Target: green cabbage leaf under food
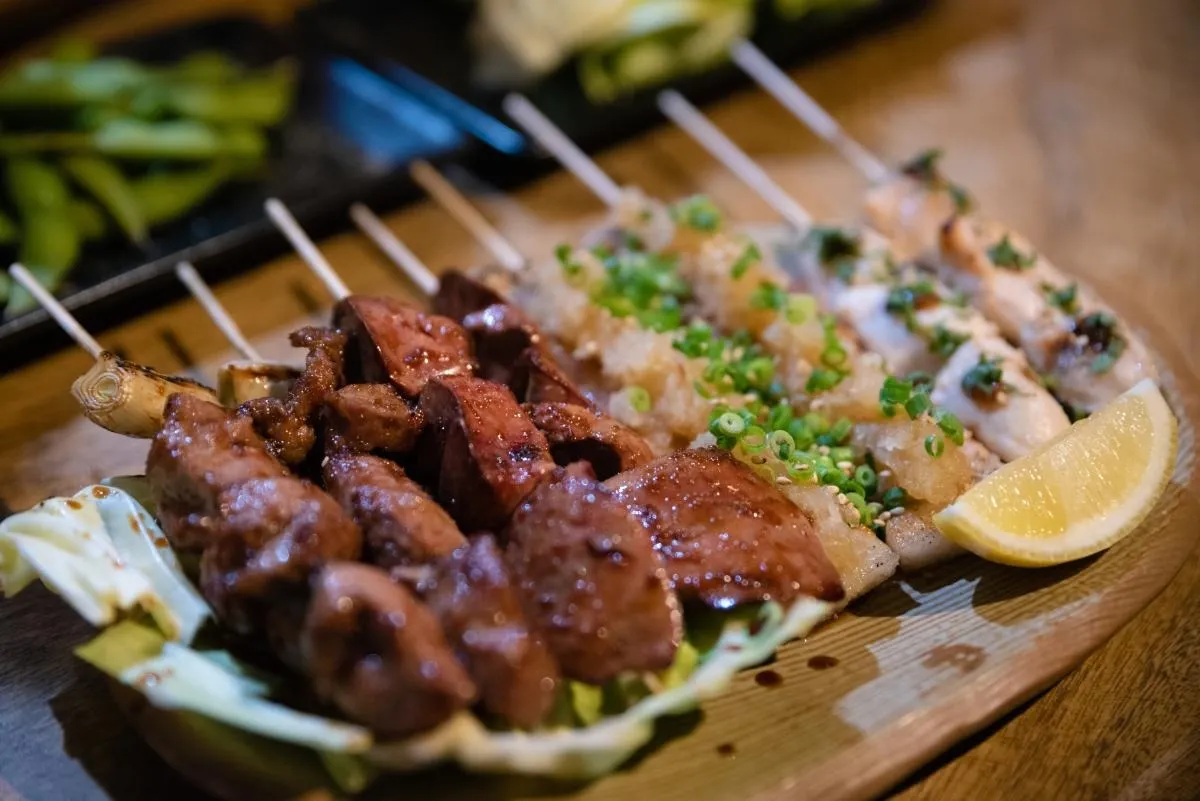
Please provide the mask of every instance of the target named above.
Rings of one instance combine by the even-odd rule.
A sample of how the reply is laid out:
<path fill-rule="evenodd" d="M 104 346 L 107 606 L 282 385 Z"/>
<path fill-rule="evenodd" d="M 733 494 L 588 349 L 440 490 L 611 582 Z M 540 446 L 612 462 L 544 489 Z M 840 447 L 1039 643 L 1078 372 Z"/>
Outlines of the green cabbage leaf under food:
<path fill-rule="evenodd" d="M 88 620 L 107 629 L 75 651 L 82 659 L 145 696 L 155 708 L 207 718 L 206 737 L 248 752 L 277 742 L 303 747 L 344 790 L 358 791 L 379 772 L 412 770 L 451 761 L 470 771 L 516 773 L 566 779 L 590 779 L 615 769 L 652 738 L 656 719 L 689 711 L 726 689 L 737 672 L 765 661 L 785 642 L 803 636 L 830 614 L 832 605 L 803 598 L 786 610 L 773 602 L 726 612 L 701 612 L 688 619 L 688 636 L 671 668 L 658 674 L 624 677 L 601 688 L 565 681 L 559 706 L 547 728 L 529 732 L 492 730 L 470 712 L 461 712 L 431 732 L 400 741 L 376 742 L 365 728 L 291 708 L 273 697 L 288 680 L 242 664 L 226 652 L 188 643 L 209 611 L 187 580 L 153 518 L 134 498 L 142 495 L 137 479 L 114 481 L 130 491 L 101 485 L 86 488 L 71 498 L 56 498 L 0 523 L 0 586 L 9 595 L 39 577 Z"/>
<path fill-rule="evenodd" d="M 0 591 L 9 598 L 38 578 L 92 625 L 105 627 L 123 614 L 139 609 L 149 615 L 167 638 L 188 643 L 212 612 L 186 576 L 154 517 L 126 491 L 107 486 L 92 484 L 69 498 L 52 498 L 23 513 L 15 514 L 0 522 Z"/>

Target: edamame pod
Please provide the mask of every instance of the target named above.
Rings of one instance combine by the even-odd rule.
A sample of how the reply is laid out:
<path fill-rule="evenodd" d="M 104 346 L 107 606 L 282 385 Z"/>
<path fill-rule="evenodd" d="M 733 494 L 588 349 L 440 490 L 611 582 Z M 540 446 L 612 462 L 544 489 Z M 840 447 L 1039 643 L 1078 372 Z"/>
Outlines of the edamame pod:
<path fill-rule="evenodd" d="M 102 204 L 131 242 L 141 244 L 148 240 L 147 224 L 140 205 L 127 180 L 111 162 L 94 156 L 79 155 L 65 158 L 61 164 L 70 177 Z"/>
<path fill-rule="evenodd" d="M 70 213 L 70 196 L 65 182 L 59 172 L 49 165 L 33 159 L 17 158 L 9 161 L 6 172 L 8 190 L 21 219 L 21 236 L 19 259 L 42 285 L 53 291 L 58 288 L 79 257 L 80 237 Z M 23 287 L 13 286 L 10 291 L 7 313 L 12 317 L 36 307 L 36 302 Z"/>
<path fill-rule="evenodd" d="M 95 204 L 83 198 L 72 198 L 69 208 L 70 217 L 84 242 L 103 239 L 108 233 L 109 226 L 103 211 Z"/>
<path fill-rule="evenodd" d="M 153 173 L 131 182 L 133 193 L 148 224 L 152 226 L 178 219 L 213 195 L 233 174 L 233 167 L 225 162 L 215 162 L 209 165 L 184 171 Z"/>
<path fill-rule="evenodd" d="M 0 246 L 13 244 L 19 240 L 19 228 L 12 219 L 2 212 L 0 212 Z"/>

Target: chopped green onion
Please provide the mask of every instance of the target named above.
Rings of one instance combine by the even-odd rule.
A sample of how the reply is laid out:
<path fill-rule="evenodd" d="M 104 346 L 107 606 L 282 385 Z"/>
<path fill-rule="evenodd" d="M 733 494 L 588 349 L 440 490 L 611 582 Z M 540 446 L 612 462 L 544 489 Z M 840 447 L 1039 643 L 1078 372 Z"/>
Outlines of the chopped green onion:
<path fill-rule="evenodd" d="M 828 430 L 828 434 L 835 443 L 841 443 L 847 440 L 852 432 L 853 424 L 849 418 L 843 417 L 837 420 Z"/>
<path fill-rule="evenodd" d="M 853 461 L 854 457 L 854 453 L 851 448 L 844 446 L 830 447 L 829 458 L 835 463 L 849 461 Z"/>
<path fill-rule="evenodd" d="M 960 383 L 963 392 L 976 401 L 985 400 L 994 400 L 1001 391 L 1010 388 L 1003 380 L 1002 358 L 981 354 L 978 362 L 969 369 L 963 376 Z"/>
<path fill-rule="evenodd" d="M 927 393 L 921 392 L 919 393 L 913 393 L 905 403 L 905 409 L 910 419 L 916 419 L 933 407 L 932 402 Z"/>
<path fill-rule="evenodd" d="M 810 394 L 828 391 L 834 388 L 844 379 L 846 374 L 836 369 L 816 368 L 806 381 L 805 390 Z"/>
<path fill-rule="evenodd" d="M 770 309 L 779 310 L 783 309 L 787 301 L 787 294 L 781 287 L 769 282 L 762 282 L 752 293 L 749 301 L 752 308 L 757 309 Z"/>
<path fill-rule="evenodd" d="M 791 406 L 784 401 L 772 407 L 768 413 L 766 421 L 767 427 L 773 430 L 778 429 L 787 429 L 793 418 L 793 411 Z"/>
<path fill-rule="evenodd" d="M 746 428 L 744 433 L 740 441 L 742 448 L 748 453 L 756 453 L 762 451 L 766 446 L 766 433 L 760 426 L 751 426 Z"/>
<path fill-rule="evenodd" d="M 954 332 L 947 328 L 944 324 L 938 323 L 934 327 L 929 336 L 929 351 L 946 360 L 955 353 L 958 348 L 970 338 L 967 334 Z"/>
<path fill-rule="evenodd" d="M 809 412 L 803 416 L 803 422 L 813 434 L 818 436 L 827 432 L 830 427 L 830 423 L 828 419 L 816 412 Z"/>
<path fill-rule="evenodd" d="M 965 438 L 963 425 L 956 415 L 941 408 L 934 410 L 933 419 L 945 435 L 951 439 L 955 444 L 961 446 Z"/>
<path fill-rule="evenodd" d="M 1074 315 L 1078 313 L 1078 303 L 1077 298 L 1078 286 L 1075 282 L 1064 287 L 1057 289 L 1050 283 L 1042 283 L 1040 287 L 1047 304 L 1068 315 Z"/>
<path fill-rule="evenodd" d="M 746 429 L 746 422 L 738 415 L 731 412 L 722 413 L 714 422 L 717 430 L 712 432 L 718 435 L 723 434 L 727 436 L 737 436 L 743 433 Z M 710 431 L 713 429 L 710 424 Z"/>
<path fill-rule="evenodd" d="M 767 434 L 766 440 L 767 446 L 776 457 L 782 460 L 787 461 L 791 456 L 795 449 L 795 442 L 786 430 L 774 430 Z"/>
<path fill-rule="evenodd" d="M 1035 265 L 1037 261 L 1037 254 L 1022 254 L 1012 243 L 1007 233 L 1002 238 L 988 249 L 988 257 L 994 265 L 1007 269 L 1021 271 L 1029 268 Z"/>
<path fill-rule="evenodd" d="M 638 386 L 631 386 L 627 394 L 629 402 L 635 411 L 642 413 L 650 412 L 652 406 L 652 402 L 650 394 L 645 388 Z"/>
<path fill-rule="evenodd" d="M 707 195 L 698 194 L 685 199 L 674 204 L 670 207 L 670 214 L 673 220 L 694 230 L 710 233 L 716 232 L 720 228 L 722 221 L 722 216 L 720 211 L 711 199 Z"/>
<path fill-rule="evenodd" d="M 885 492 L 881 498 L 882 503 L 886 509 L 891 509 L 905 506 L 908 500 L 907 492 L 901 487 L 892 487 Z"/>
<path fill-rule="evenodd" d="M 945 446 L 944 439 L 940 436 L 934 435 L 930 435 L 925 438 L 924 445 L 925 449 L 928 454 L 935 458 L 939 457 L 943 454 Z"/>
<path fill-rule="evenodd" d="M 863 464 L 855 468 L 854 479 L 863 486 L 868 494 L 873 494 L 876 487 L 878 478 L 876 472 L 869 465 Z"/>
<path fill-rule="evenodd" d="M 745 248 L 731 267 L 731 277 L 736 280 L 741 279 L 749 269 L 752 266 L 762 260 L 762 256 L 761 252 L 755 243 L 751 242 Z"/>

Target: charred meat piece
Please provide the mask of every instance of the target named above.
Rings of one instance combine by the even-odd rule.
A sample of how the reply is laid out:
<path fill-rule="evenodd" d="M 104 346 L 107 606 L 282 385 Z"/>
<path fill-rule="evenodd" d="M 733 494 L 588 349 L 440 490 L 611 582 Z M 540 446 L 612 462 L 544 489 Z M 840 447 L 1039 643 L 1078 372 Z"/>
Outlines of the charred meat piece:
<path fill-rule="evenodd" d="M 260 627 L 264 609 L 275 598 L 305 586 L 312 571 L 327 561 L 358 559 L 363 538 L 352 520 L 329 495 L 308 481 L 288 476 L 251 479 L 226 486 L 216 500 L 221 511 L 213 542 L 206 547 L 200 561 L 200 583 L 203 594 L 221 619 L 235 631 L 249 634 Z"/>
<path fill-rule="evenodd" d="M 509 385 L 520 400 L 529 403 L 557 402 L 573 404 L 588 408 L 594 408 L 594 403 L 578 387 L 546 350 L 531 346 L 522 352 L 513 365 Z"/>
<path fill-rule="evenodd" d="M 430 380 L 420 398 L 420 408 L 427 421 L 427 429 L 420 448 L 424 469 L 435 470 L 436 496 L 465 533 L 498 529 L 506 524 L 515 508 L 554 466 L 546 439 L 523 412 L 510 391 L 501 385 L 474 377 L 442 376 Z"/>
<path fill-rule="evenodd" d="M 327 490 L 363 531 L 365 560 L 386 569 L 400 565 L 418 565 L 452 552 L 466 541 L 450 516 L 394 462 L 371 455 L 336 454 L 327 458 L 324 467 L 324 477 Z"/>
<path fill-rule="evenodd" d="M 541 722 L 554 704 L 559 676 L 557 665 L 540 633 L 532 630 L 526 620 L 515 585 L 510 578 L 502 553 L 491 535 L 475 536 L 471 542 L 437 563 L 431 577 L 420 584 L 421 596 L 437 616 L 445 632 L 478 688 L 483 707 L 517 727 L 530 728 Z"/>
<path fill-rule="evenodd" d="M 339 302 L 334 311 L 334 325 L 348 333 L 350 340 L 347 351 L 346 372 L 350 381 L 357 383 L 393 383 L 405 397 L 416 398 L 429 378 L 440 375 L 470 375 L 474 370 L 468 335 L 454 320 L 418 310 L 395 298 L 354 295 Z"/>
<path fill-rule="evenodd" d="M 147 460 L 146 472 L 160 521 L 173 546 L 182 550 L 199 550 L 213 540 L 220 511 L 218 497 L 226 486 L 251 479 L 286 477 L 287 471 L 269 452 L 248 418 L 235 416 L 216 404 L 181 393 L 168 398 L 164 411 L 164 423 L 152 441 Z"/>
<path fill-rule="evenodd" d="M 678 451 L 606 481 L 624 503 L 628 504 L 653 537 L 676 590 L 684 600 L 697 599 L 720 609 L 742 603 L 773 600 L 786 604 L 802 594 L 833 602 L 843 598 L 842 584 L 816 536 L 812 521 L 792 502 L 730 454 L 714 449 Z"/>
<path fill-rule="evenodd" d="M 326 565 L 314 579 L 313 593 L 301 637 L 301 649 L 317 695 L 333 703 L 352 720 L 364 725 L 382 737 L 402 737 L 432 728 L 471 703 L 476 693 L 473 683 L 456 659 L 433 613 L 378 568 L 360 564 L 340 563 Z"/>
<path fill-rule="evenodd" d="M 309 349 L 304 372 L 293 382 L 286 399 L 263 397 L 245 401 L 238 412 L 252 418 L 256 428 L 264 437 L 271 452 L 282 461 L 290 465 L 299 465 L 306 459 L 317 439 L 317 427 L 324 400 L 341 385 L 346 336 L 340 331 L 325 328 L 305 327 L 289 335 L 292 345 Z"/>
<path fill-rule="evenodd" d="M 611 491 L 591 476 L 585 464 L 559 471 L 520 505 L 509 527 L 508 561 L 518 583 L 526 613 L 534 625 L 544 634 L 566 677 L 600 685 L 624 671 L 663 670 L 671 664 L 682 636 L 682 618 L 677 599 L 647 531 Z"/>
<path fill-rule="evenodd" d="M 506 299 L 486 284 L 467 275 L 459 270 L 451 269 L 441 273 L 438 290 L 432 301 L 435 313 L 460 322 L 469 315 L 483 310 L 490 306 L 508 303 Z"/>
<path fill-rule="evenodd" d="M 424 426 L 423 416 L 403 399 L 391 384 L 353 384 L 341 388 L 326 398 L 324 416 L 327 442 L 326 453 L 369 453 L 374 452 L 403 453 L 413 449 Z"/>
<path fill-rule="evenodd" d="M 508 386 L 517 393 L 518 389 L 513 383 L 515 366 L 519 357 L 527 348 L 540 348 L 541 335 L 536 328 L 521 311 L 507 304 L 495 304 L 467 315 L 460 322 L 471 337 L 477 362 L 479 376 Z"/>
<path fill-rule="evenodd" d="M 648 444 L 633 430 L 613 419 L 587 408 L 573 404 L 548 402 L 524 405 L 525 410 L 536 427 L 546 436 L 552 457 L 557 464 L 565 466 L 582 461 L 589 463 L 597 477 L 603 480 L 651 461 L 653 454 Z"/>

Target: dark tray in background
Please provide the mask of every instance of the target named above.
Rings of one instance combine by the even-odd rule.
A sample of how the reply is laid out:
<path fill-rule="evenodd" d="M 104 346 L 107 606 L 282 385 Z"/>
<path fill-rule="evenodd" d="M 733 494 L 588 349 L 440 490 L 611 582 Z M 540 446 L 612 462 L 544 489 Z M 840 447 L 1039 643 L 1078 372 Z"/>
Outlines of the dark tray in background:
<path fill-rule="evenodd" d="M 384 212 L 420 197 L 406 173 L 406 165 L 416 158 L 453 161 L 502 189 L 510 189 L 555 169 L 552 160 L 533 153 L 499 110 L 503 92 L 481 90 L 469 81 L 472 65 L 466 34 L 469 13 L 462 3 L 397 0 L 385 5 L 366 0 L 326 0 L 301 12 L 293 30 L 271 30 L 248 18 L 226 18 L 163 32 L 114 46 L 109 52 L 149 60 L 173 60 L 197 49 L 219 49 L 250 65 L 260 65 L 286 55 L 300 60 L 303 73 L 293 114 L 273 135 L 273 156 L 263 182 L 230 186 L 187 219 L 155 231 L 153 244 L 145 252 L 119 243 L 89 248 L 61 297 L 86 328 L 96 333 L 186 294 L 172 273 L 177 261 L 188 258 L 212 282 L 246 270 L 287 250 L 287 244 L 263 216 L 262 201 L 272 195 L 284 200 L 316 238 L 347 228 L 346 207 L 359 199 Z M 608 146 L 661 122 L 652 91 L 643 91 L 599 107 L 584 97 L 571 67 L 565 67 L 523 90 L 589 152 Z M 779 62 L 790 64 L 844 44 L 848 39 L 894 21 L 927 0 L 882 0 L 850 11 L 815 12 L 792 24 L 760 23 L 754 40 Z M 70 343 L 42 310 L 0 323 L 0 370 L 8 370 Z M 675 82 L 674 86 L 699 101 L 717 98 L 748 82 L 737 69 L 727 66 Z"/>

